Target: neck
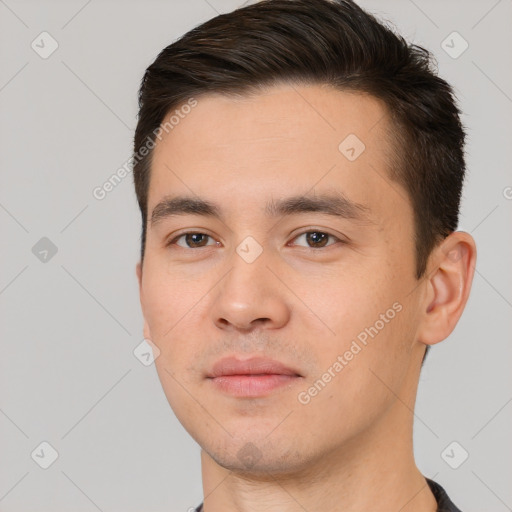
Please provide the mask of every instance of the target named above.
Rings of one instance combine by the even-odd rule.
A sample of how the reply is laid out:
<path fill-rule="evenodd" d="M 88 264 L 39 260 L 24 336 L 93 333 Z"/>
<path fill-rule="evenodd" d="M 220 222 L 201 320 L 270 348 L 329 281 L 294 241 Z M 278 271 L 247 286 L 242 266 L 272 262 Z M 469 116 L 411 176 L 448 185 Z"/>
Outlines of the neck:
<path fill-rule="evenodd" d="M 315 461 L 309 461 L 306 468 L 292 474 L 242 474 L 227 470 L 219 465 L 205 452 L 201 452 L 205 512 L 296 512 L 330 510 L 349 512 L 368 510 L 411 512 L 436 512 L 437 506 L 436 501 L 425 479 L 414 463 L 412 440 L 412 411 L 397 399 L 379 423 Z"/>
<path fill-rule="evenodd" d="M 359 512 L 363 510 L 378 510 L 382 512 L 437 512 L 437 503 L 424 477 L 418 469 L 414 461 L 412 432 L 414 415 L 413 414 L 419 377 L 421 354 L 417 354 L 417 364 L 411 364 L 400 389 L 388 409 L 370 426 L 349 439 L 332 446 L 327 453 L 320 453 L 314 458 L 310 458 L 292 472 L 256 473 L 230 471 L 220 465 L 202 449 L 201 454 L 204 499 L 204 512 L 295 512 L 333 510 L 348 512 Z"/>

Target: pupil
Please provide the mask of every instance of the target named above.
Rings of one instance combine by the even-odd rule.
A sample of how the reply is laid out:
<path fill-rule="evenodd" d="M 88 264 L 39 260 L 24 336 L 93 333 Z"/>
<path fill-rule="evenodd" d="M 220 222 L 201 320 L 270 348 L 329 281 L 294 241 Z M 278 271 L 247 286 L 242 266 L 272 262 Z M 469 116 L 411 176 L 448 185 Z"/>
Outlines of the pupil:
<path fill-rule="evenodd" d="M 194 234 L 190 234 L 186 235 L 186 240 L 188 245 L 198 245 L 202 246 L 201 241 L 202 238 L 206 239 L 206 238 L 203 234 L 199 233 L 192 233 Z"/>
<path fill-rule="evenodd" d="M 315 232 L 311 232 L 307 234 L 307 236 L 308 243 L 311 243 L 310 242 L 317 247 L 323 247 L 327 241 L 328 235 L 325 233 Z"/>

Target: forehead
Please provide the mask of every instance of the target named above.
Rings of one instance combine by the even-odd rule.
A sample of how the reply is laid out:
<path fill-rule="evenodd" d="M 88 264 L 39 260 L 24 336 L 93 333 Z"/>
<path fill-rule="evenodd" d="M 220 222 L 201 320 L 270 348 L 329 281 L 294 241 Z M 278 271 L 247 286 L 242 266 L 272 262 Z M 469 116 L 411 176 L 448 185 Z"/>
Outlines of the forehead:
<path fill-rule="evenodd" d="M 185 151 L 187 158 L 202 158 L 213 150 L 217 156 L 221 156 L 224 150 L 232 151 L 237 146 L 242 147 L 256 144 L 266 148 L 265 159 L 274 153 L 283 159 L 293 157 L 282 152 L 283 146 L 308 149 L 322 143 L 322 149 L 329 149 L 337 154 L 339 142 L 350 133 L 356 134 L 367 145 L 374 145 L 373 150 L 381 148 L 388 140 L 381 140 L 378 147 L 373 143 L 389 129 L 384 105 L 381 101 L 370 95 L 358 92 L 340 91 L 325 85 L 283 85 L 266 88 L 260 93 L 239 97 L 227 96 L 219 94 L 207 94 L 196 98 L 197 104 L 187 115 L 173 116 L 174 126 L 164 134 L 163 140 L 158 144 L 155 153 L 155 159 L 166 146 L 172 145 L 176 158 L 182 158 Z M 200 153 L 189 154 L 191 149 L 196 150 Z"/>
<path fill-rule="evenodd" d="M 377 99 L 366 94 L 336 90 L 323 85 L 279 85 L 260 93 L 237 98 L 214 94 L 196 97 L 197 105 L 179 119 L 157 144 L 154 150 L 148 201 L 149 212 L 164 197 L 174 193 L 209 197 L 213 195 L 228 207 L 246 207 L 252 203 L 267 201 L 269 197 L 320 192 L 324 189 L 338 189 L 354 201 L 364 204 L 373 203 L 376 208 L 387 209 L 397 200 L 397 194 L 407 201 L 405 190 L 398 191 L 399 185 L 390 181 L 388 175 L 391 159 L 390 126 L 384 105 Z"/>

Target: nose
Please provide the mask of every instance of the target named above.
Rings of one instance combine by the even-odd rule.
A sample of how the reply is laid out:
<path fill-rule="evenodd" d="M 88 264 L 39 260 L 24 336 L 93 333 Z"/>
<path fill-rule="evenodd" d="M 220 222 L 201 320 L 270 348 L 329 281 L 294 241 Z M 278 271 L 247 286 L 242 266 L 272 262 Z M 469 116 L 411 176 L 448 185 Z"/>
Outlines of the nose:
<path fill-rule="evenodd" d="M 270 329 L 280 328 L 287 324 L 291 315 L 291 306 L 289 294 L 286 294 L 286 289 L 278 278 L 267 266 L 269 262 L 264 251 L 256 260 L 250 263 L 246 261 L 235 252 L 231 259 L 231 269 L 216 289 L 216 294 L 212 298 L 212 319 L 217 327 L 224 330 L 250 331 L 256 327 Z"/>

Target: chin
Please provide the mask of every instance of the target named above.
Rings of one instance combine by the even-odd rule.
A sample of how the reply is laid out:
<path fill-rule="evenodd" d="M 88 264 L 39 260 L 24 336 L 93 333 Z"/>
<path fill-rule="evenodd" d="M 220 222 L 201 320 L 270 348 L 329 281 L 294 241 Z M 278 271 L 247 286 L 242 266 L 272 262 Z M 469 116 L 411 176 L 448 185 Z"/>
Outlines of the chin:
<path fill-rule="evenodd" d="M 242 440 L 234 440 L 228 436 L 223 443 L 212 443 L 208 446 L 202 445 L 203 450 L 218 465 L 237 474 L 266 477 L 299 473 L 308 467 L 309 463 L 308 459 L 303 452 L 298 452 L 297 447 L 291 438 L 283 439 L 274 439 L 252 440 L 247 436 Z M 268 432 L 261 436 L 267 436 Z"/>

